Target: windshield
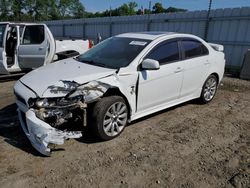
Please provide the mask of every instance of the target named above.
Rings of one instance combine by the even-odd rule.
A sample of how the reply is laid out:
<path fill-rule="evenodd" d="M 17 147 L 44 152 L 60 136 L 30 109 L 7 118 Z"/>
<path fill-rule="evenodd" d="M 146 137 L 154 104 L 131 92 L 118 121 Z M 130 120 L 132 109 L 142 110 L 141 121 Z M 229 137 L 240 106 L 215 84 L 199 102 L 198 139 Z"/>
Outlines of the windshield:
<path fill-rule="evenodd" d="M 81 55 L 76 58 L 78 61 L 87 63 L 99 66 L 115 69 L 128 66 L 135 58 L 151 41 L 149 40 L 130 38 L 116 37 L 112 37 L 102 42 L 85 53 Z"/>
<path fill-rule="evenodd" d="M 1 24 L 0 27 L 0 47 L 3 47 L 3 43 L 4 37 L 5 32 L 6 24 Z"/>

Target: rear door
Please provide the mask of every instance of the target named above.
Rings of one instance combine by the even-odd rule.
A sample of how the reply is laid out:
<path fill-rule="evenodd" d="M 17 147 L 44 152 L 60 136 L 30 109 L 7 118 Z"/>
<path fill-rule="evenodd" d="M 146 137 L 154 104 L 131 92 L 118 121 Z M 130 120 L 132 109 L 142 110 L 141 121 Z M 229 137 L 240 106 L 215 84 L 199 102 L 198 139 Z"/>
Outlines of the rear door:
<path fill-rule="evenodd" d="M 4 46 L 5 47 L 6 36 L 8 24 L 0 24 L 0 74 L 8 74 L 7 67 L 7 63 L 5 50 Z"/>
<path fill-rule="evenodd" d="M 181 92 L 181 96 L 179 97 L 186 97 L 192 95 L 200 90 L 207 76 L 208 71 L 210 66 L 209 59 L 209 52 L 207 48 L 199 41 L 191 38 L 186 38 L 181 41 L 181 45 L 183 53 L 184 58 L 183 62 L 184 72 L 183 82 Z"/>
<path fill-rule="evenodd" d="M 26 69 L 26 68 L 30 69 L 31 68 L 36 68 L 44 65 L 48 49 L 48 45 L 45 27 L 45 25 L 26 25 L 23 31 L 21 42 L 21 43 L 18 48 L 18 60 L 20 68 Z"/>

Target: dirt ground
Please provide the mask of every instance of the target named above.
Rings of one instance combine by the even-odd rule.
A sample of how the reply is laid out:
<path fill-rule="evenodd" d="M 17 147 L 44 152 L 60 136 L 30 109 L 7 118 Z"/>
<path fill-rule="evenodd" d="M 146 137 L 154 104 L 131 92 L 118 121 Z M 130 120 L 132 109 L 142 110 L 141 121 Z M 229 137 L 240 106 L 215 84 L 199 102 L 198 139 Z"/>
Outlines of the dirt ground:
<path fill-rule="evenodd" d="M 80 139 L 74 140 L 69 140 L 62 146 L 52 153 L 52 157 L 43 157 L 32 147 L 20 128 L 16 113 L 15 101 L 12 90 L 15 81 L 1 81 L 0 86 L 0 187 L 123 187 L 179 187 L 183 188 L 202 187 L 250 187 L 250 82 L 225 77 L 213 102 L 207 105 L 201 105 L 193 101 L 186 103 L 139 120 L 129 125 L 120 137 L 107 142 L 98 142 L 87 135 Z"/>

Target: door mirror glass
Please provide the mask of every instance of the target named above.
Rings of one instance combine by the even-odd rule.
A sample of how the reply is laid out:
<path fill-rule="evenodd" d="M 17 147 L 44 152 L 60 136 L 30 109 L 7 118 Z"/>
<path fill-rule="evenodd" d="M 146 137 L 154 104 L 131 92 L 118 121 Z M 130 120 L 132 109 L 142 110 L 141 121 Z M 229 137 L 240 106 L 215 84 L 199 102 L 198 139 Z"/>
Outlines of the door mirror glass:
<path fill-rule="evenodd" d="M 145 70 L 156 70 L 160 69 L 160 65 L 158 61 L 157 60 L 149 59 L 145 59 L 142 63 L 142 69 Z"/>

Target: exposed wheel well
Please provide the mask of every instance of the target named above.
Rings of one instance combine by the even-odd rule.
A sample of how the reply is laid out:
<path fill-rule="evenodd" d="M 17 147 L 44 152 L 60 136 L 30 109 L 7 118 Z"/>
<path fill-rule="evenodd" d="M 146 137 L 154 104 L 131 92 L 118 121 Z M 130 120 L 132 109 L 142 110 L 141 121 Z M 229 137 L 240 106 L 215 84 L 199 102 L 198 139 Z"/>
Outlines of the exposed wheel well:
<path fill-rule="evenodd" d="M 107 89 L 109 90 L 102 96 L 104 97 L 117 95 L 115 96 L 121 96 L 125 101 L 128 108 L 128 114 L 129 112 L 128 117 L 129 120 L 131 113 L 131 108 L 127 99 L 120 91 L 118 88 L 114 87 L 114 88 Z"/>
<path fill-rule="evenodd" d="M 214 73 L 210 74 L 216 76 L 217 80 L 217 84 L 219 84 L 219 75 L 216 73 Z"/>

